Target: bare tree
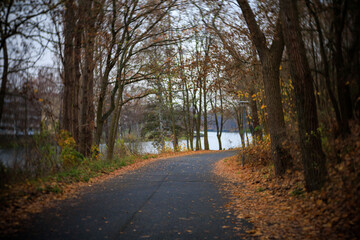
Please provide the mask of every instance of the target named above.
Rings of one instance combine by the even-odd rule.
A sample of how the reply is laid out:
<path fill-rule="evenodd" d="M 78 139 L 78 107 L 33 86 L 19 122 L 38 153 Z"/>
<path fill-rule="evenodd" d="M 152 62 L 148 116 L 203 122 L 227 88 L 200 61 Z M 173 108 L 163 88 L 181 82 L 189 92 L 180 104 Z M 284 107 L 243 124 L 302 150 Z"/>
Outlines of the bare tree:
<path fill-rule="evenodd" d="M 116 64 L 121 67 L 117 71 L 121 71 L 134 56 L 154 46 L 163 45 L 167 43 L 167 39 L 161 38 L 165 31 L 156 31 L 156 26 L 169 12 L 175 4 L 177 0 L 161 1 L 157 1 L 152 4 L 147 4 L 147 1 L 144 2 L 136 0 L 130 1 L 112 1 L 109 7 L 111 10 L 111 15 L 107 16 L 109 24 L 109 30 L 105 30 L 103 34 L 108 37 L 103 42 L 106 55 L 105 65 L 100 82 L 100 90 L 97 104 L 96 117 L 96 131 L 95 142 L 99 145 L 101 137 L 103 125 L 105 121 L 111 115 L 115 108 L 115 99 L 119 88 L 125 83 L 118 77 L 115 82 L 108 81 L 111 73 Z M 106 99 L 106 95 L 108 87 L 112 88 L 110 97 L 111 101 L 110 107 L 106 110 L 104 104 Z M 114 75 L 119 77 L 119 74 Z"/>
<path fill-rule="evenodd" d="M 35 2 L 29 1 L 22 1 L 8 0 L 0 2 L 0 50 L 2 63 L 1 68 L 2 71 L 1 76 L 0 103 L 0 121 L 2 117 L 5 95 L 8 87 L 9 75 L 32 67 L 41 55 L 44 49 L 42 42 L 42 35 L 44 16 L 50 11 L 59 6 L 52 1 L 39 1 Z M 36 48 L 32 48 L 33 44 L 36 44 Z M 39 51 L 35 51 L 34 49 L 39 49 Z"/>
<path fill-rule="evenodd" d="M 291 68 L 294 85 L 296 101 L 299 129 L 300 141 L 302 160 L 304 167 L 306 185 L 306 189 L 309 191 L 317 190 L 321 188 L 325 181 L 327 173 L 325 163 L 325 156 L 322 150 L 320 133 L 318 131 L 318 124 L 315 95 L 314 95 L 313 80 L 307 58 L 304 44 L 300 30 L 297 5 L 297 1 L 292 1 L 280 0 L 281 11 L 281 15 L 284 37 Z"/>

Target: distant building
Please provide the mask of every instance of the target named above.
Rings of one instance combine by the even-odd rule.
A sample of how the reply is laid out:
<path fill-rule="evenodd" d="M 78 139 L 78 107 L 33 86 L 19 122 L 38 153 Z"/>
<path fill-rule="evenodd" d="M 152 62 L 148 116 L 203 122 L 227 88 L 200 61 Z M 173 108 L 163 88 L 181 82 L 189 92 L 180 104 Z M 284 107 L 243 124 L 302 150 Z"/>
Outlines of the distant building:
<path fill-rule="evenodd" d="M 5 97 L 2 118 L 0 122 L 0 135 L 14 135 L 19 136 L 28 135 L 32 135 L 41 131 L 41 109 L 40 102 L 36 98 L 32 98 L 22 94 L 16 93 L 7 93 Z"/>

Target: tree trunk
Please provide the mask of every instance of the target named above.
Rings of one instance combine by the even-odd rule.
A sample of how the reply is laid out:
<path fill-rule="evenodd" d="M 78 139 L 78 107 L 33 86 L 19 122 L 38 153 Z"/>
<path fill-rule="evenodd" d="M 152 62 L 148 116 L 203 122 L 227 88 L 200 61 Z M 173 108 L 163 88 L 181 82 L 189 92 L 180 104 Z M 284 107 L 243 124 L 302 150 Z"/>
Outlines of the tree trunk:
<path fill-rule="evenodd" d="M 222 143 L 221 138 L 222 132 L 221 125 L 222 121 L 220 118 L 220 122 L 219 124 L 218 116 L 215 110 L 214 114 L 215 118 L 216 129 L 216 133 L 218 141 L 218 144 L 219 150 L 222 150 Z M 216 99 L 215 100 L 216 102 Z"/>
<path fill-rule="evenodd" d="M 163 127 L 163 101 L 162 88 L 161 83 L 159 78 L 157 78 L 156 81 L 157 86 L 158 90 L 157 96 L 159 100 L 158 112 L 159 124 L 159 139 L 160 143 L 161 151 L 164 151 L 165 147 L 165 139 Z"/>
<path fill-rule="evenodd" d="M 268 117 L 268 123 L 270 135 L 271 143 L 271 147 L 273 155 L 275 171 L 276 175 L 282 175 L 290 165 L 291 157 L 287 149 L 283 145 L 286 141 L 287 138 L 282 105 L 281 100 L 279 78 L 279 64 L 274 60 L 272 56 L 263 57 L 262 66 L 264 82 L 265 94 L 266 94 L 265 101 L 267 109 Z"/>
<path fill-rule="evenodd" d="M 251 112 L 251 116 L 253 128 L 253 137 L 255 140 L 255 142 L 261 141 L 263 140 L 262 133 L 262 132 L 258 115 L 258 112 L 256 100 L 252 97 L 255 93 L 255 91 L 252 87 L 249 91 L 249 99 Z"/>
<path fill-rule="evenodd" d="M 190 149 L 189 129 L 190 127 L 188 124 L 188 118 L 187 120 L 188 114 L 186 105 L 185 84 L 186 84 L 183 80 L 182 89 L 182 99 L 183 103 L 182 106 L 183 118 L 183 122 L 185 130 L 186 140 L 186 145 L 187 149 Z"/>
<path fill-rule="evenodd" d="M 182 84 L 183 90 L 182 88 L 183 106 L 183 115 L 185 130 L 187 145 L 187 150 L 191 149 L 193 152 L 193 133 L 191 123 L 191 114 L 190 109 L 189 94 L 189 90 L 187 84 L 186 77 L 184 71 L 183 53 L 180 45 L 179 51 L 179 55 L 181 67 L 181 76 Z"/>
<path fill-rule="evenodd" d="M 204 77 L 203 81 L 203 96 L 204 102 L 203 104 L 204 108 L 203 112 L 204 111 L 203 115 L 204 119 L 204 148 L 205 150 L 209 150 L 208 132 L 208 128 L 207 113 L 207 101 L 206 94 L 207 96 L 206 81 L 206 77 Z"/>
<path fill-rule="evenodd" d="M 190 103 L 189 98 L 189 91 L 187 86 L 185 82 L 186 103 L 186 108 L 187 122 L 188 128 L 187 137 L 189 140 L 190 144 L 190 148 L 193 152 L 194 149 L 193 144 L 193 127 L 191 119 Z"/>
<path fill-rule="evenodd" d="M 80 72 L 81 64 L 81 60 L 82 40 L 83 28 L 79 21 L 76 26 L 75 35 L 75 40 L 74 38 L 75 43 L 74 50 L 74 59 L 73 64 L 74 62 L 73 73 L 74 79 L 73 84 L 72 99 L 73 103 L 72 114 L 72 130 L 73 136 L 77 143 L 79 149 L 80 137 L 80 106 L 81 108 L 80 99 L 80 92 L 81 70 Z M 79 19 L 82 16 L 78 16 Z"/>
<path fill-rule="evenodd" d="M 308 62 L 306 56 L 306 51 L 300 30 L 297 7 L 297 2 L 295 1 L 280 0 L 282 22 L 284 38 L 290 63 L 291 70 L 294 86 L 298 119 L 300 140 L 300 144 L 306 184 L 306 189 L 309 191 L 320 189 L 324 183 L 327 173 L 325 163 L 325 156 L 322 150 L 320 135 L 318 131 L 318 123 L 316 105 L 316 100 L 314 94 L 313 80 Z"/>
<path fill-rule="evenodd" d="M 113 159 L 115 143 L 117 135 L 117 127 L 119 123 L 119 119 L 122 107 L 122 99 L 123 89 L 121 86 L 118 91 L 118 97 L 117 95 L 116 105 L 112 115 L 110 126 L 109 139 L 108 137 L 107 146 L 107 153 L 106 157 L 108 161 L 111 161 Z"/>
<path fill-rule="evenodd" d="M 266 97 L 265 98 L 268 116 L 268 124 L 270 135 L 273 158 L 276 175 L 282 175 L 291 164 L 292 159 L 287 149 L 283 145 L 287 138 L 282 105 L 281 98 L 281 94 L 279 80 L 279 69 L 283 51 L 284 45 L 280 20 L 278 19 L 272 43 L 269 49 L 267 46 L 265 35 L 261 31 L 256 21 L 254 13 L 253 13 L 247 0 L 237 0 L 243 12 L 246 22 L 251 34 L 252 41 L 256 47 L 262 64 L 262 71 Z"/>
<path fill-rule="evenodd" d="M 200 134 L 201 122 L 201 117 L 202 99 L 202 95 L 201 84 L 200 82 L 199 93 L 199 104 L 196 114 L 197 112 L 196 121 L 196 151 L 202 150 L 201 149 L 201 138 Z"/>
<path fill-rule="evenodd" d="M 326 89 L 335 112 L 336 120 L 339 128 L 340 128 L 342 124 L 341 120 L 341 116 L 337 101 L 335 95 L 331 86 L 330 75 L 330 71 L 329 62 L 326 53 L 324 42 L 324 38 L 323 33 L 321 27 L 320 21 L 317 15 L 313 9 L 310 4 L 310 0 L 306 0 L 306 5 L 309 10 L 315 21 L 316 29 L 318 33 L 321 58 L 324 66 L 324 71 L 323 69 L 324 74 L 325 82 Z"/>
<path fill-rule="evenodd" d="M 178 152 L 179 150 L 178 142 L 178 138 L 176 129 L 175 116 L 173 102 L 173 96 L 172 85 L 172 81 L 171 77 L 168 78 L 169 84 L 169 97 L 170 111 L 172 127 L 172 132 L 173 148 L 175 152 Z"/>
<path fill-rule="evenodd" d="M 111 98 L 111 104 L 110 108 L 106 111 L 104 111 L 104 104 L 106 97 L 107 90 L 109 83 L 109 77 L 110 73 L 116 64 L 121 52 L 121 47 L 123 42 L 124 34 L 121 40 L 117 38 L 117 31 L 115 23 L 117 20 L 117 2 L 112 0 L 112 12 L 110 26 L 112 27 L 110 28 L 111 36 L 110 45 L 107 51 L 106 62 L 104 73 L 101 77 L 101 81 L 99 97 L 97 105 L 96 116 L 96 122 L 95 145 L 99 146 L 101 139 L 104 124 L 108 119 L 114 110 L 115 108 L 115 97 L 118 87 L 118 83 L 116 83 L 112 91 Z M 104 17 L 100 9 L 100 18 Z M 114 51 L 115 45 L 119 47 Z M 114 56 L 111 55 L 115 52 Z M 104 139 L 107 139 L 106 135 Z"/>
<path fill-rule="evenodd" d="M 82 0 L 81 3 L 80 9 L 84 10 L 88 12 L 90 17 L 85 17 L 85 14 L 81 14 L 84 28 L 84 36 L 83 34 L 84 42 L 84 61 L 82 82 L 81 91 L 81 104 L 80 127 L 80 134 L 79 149 L 81 153 L 85 156 L 91 156 L 91 148 L 93 141 L 94 120 L 95 116 L 93 99 L 94 77 L 95 60 L 94 59 L 95 43 L 95 39 L 96 33 L 95 24 L 97 17 L 97 13 L 98 9 L 95 9 L 95 6 L 92 6 L 92 1 L 86 0 Z"/>
<path fill-rule="evenodd" d="M 101 78 L 101 84 L 99 97 L 97 105 L 96 116 L 96 127 L 95 140 L 95 144 L 98 146 L 100 143 L 103 130 L 104 123 L 106 120 L 103 116 L 103 108 L 105 100 L 106 91 L 108 84 L 109 71 L 106 71 L 109 69 L 106 69 L 103 76 Z"/>
<path fill-rule="evenodd" d="M 250 146 L 249 137 L 248 138 L 248 133 L 249 132 L 245 131 L 245 134 L 247 142 L 247 146 Z"/>
<path fill-rule="evenodd" d="M 220 150 L 222 150 L 222 144 L 221 137 L 223 129 L 224 122 L 224 118 L 223 103 L 221 87 L 219 85 L 217 90 L 213 93 L 215 94 L 213 101 L 210 97 L 210 101 L 211 107 L 214 113 L 216 129 L 216 134 L 218 139 L 219 149 Z M 217 95 L 217 91 L 219 91 L 220 103 L 220 123 L 218 117 L 218 107 L 217 102 L 218 100 Z"/>
<path fill-rule="evenodd" d="M 222 150 L 222 143 L 221 138 L 221 134 L 218 134 L 217 132 L 217 137 L 219 146 L 219 150 Z"/>
<path fill-rule="evenodd" d="M 192 143 L 195 137 L 195 147 L 193 142 L 192 149 L 192 150 L 196 149 L 197 137 L 197 133 L 194 132 L 197 131 L 197 120 L 196 113 L 197 115 L 196 98 L 196 90 L 194 90 L 193 93 L 194 94 L 192 100 L 192 130 L 191 128 L 192 134 Z"/>
<path fill-rule="evenodd" d="M 4 60 L 3 67 L 2 80 L 0 92 L 0 122 L 1 122 L 3 111 L 4 102 L 5 98 L 7 85 L 8 79 L 9 58 L 8 55 L 7 44 L 6 39 L 4 39 L 2 44 L 3 46 L 3 54 Z"/>
<path fill-rule="evenodd" d="M 99 98 L 97 106 L 96 115 L 96 128 L 95 139 L 95 143 L 97 146 L 100 144 L 101 138 L 103 131 L 103 127 L 105 122 L 110 116 L 113 112 L 115 108 L 115 99 L 117 91 L 119 86 L 118 82 L 116 82 L 114 87 L 112 90 L 110 98 L 111 100 L 110 108 L 104 113 L 104 105 L 108 83 L 109 76 L 110 72 L 113 67 L 108 65 L 107 66 L 105 72 L 101 79 L 101 84 Z"/>
<path fill-rule="evenodd" d="M 239 109 L 239 107 L 234 107 L 235 114 L 236 116 L 236 120 L 238 128 L 238 132 L 240 136 L 241 140 L 242 147 L 243 146 L 245 146 L 244 133 L 242 129 L 243 129 L 242 123 L 243 123 L 242 117 L 243 118 L 242 110 Z"/>
<path fill-rule="evenodd" d="M 221 137 L 222 133 L 220 129 L 220 125 L 218 120 L 218 116 L 216 112 L 214 112 L 215 121 L 216 127 L 216 133 L 218 141 L 218 144 L 219 150 L 222 150 L 222 144 Z"/>
<path fill-rule="evenodd" d="M 210 56 L 209 58 L 210 51 L 210 47 L 212 43 L 212 41 L 211 37 L 206 37 L 206 44 L 205 55 L 204 59 L 205 61 L 202 65 L 203 72 L 202 77 L 203 97 L 204 102 L 203 104 L 204 108 L 203 106 L 204 128 L 204 148 L 205 150 L 209 150 L 208 130 L 207 113 L 207 92 L 208 94 L 207 85 L 207 81 L 206 83 L 208 72 L 208 66 L 210 63 Z"/>
<path fill-rule="evenodd" d="M 344 19 L 343 15 L 347 12 L 346 0 L 343 7 L 343 1 L 339 0 L 334 0 L 334 4 L 333 8 L 334 12 L 334 46 L 334 50 L 333 57 L 335 62 L 336 74 L 337 92 L 340 108 L 341 118 L 342 122 L 340 126 L 340 130 L 343 135 L 348 135 L 350 132 L 349 121 L 352 117 L 352 105 L 350 92 L 349 85 L 347 82 L 347 73 L 344 62 L 343 49 L 342 43 L 344 26 Z"/>
<path fill-rule="evenodd" d="M 74 16 L 74 5 L 72 1 L 69 0 L 65 2 L 64 27 L 64 32 L 63 30 L 64 38 L 64 59 L 63 63 L 64 69 L 64 77 L 63 82 L 64 86 L 63 95 L 63 116 L 62 120 L 61 127 L 62 128 L 70 132 L 71 132 L 71 120 L 72 116 L 71 112 L 72 104 L 72 94 L 71 96 L 73 77 L 73 65 L 74 43 L 74 36 L 75 28 L 74 24 L 76 24 L 71 20 Z"/>
<path fill-rule="evenodd" d="M 63 109 L 63 117 L 62 128 L 70 132 L 73 137 L 78 144 L 79 142 L 79 86 L 80 74 L 81 30 L 80 26 L 76 26 L 76 21 L 74 21 L 74 15 L 76 19 L 79 15 L 75 13 L 76 7 L 72 1 L 65 1 L 64 30 L 64 63 L 63 61 L 64 69 L 64 86 Z"/>

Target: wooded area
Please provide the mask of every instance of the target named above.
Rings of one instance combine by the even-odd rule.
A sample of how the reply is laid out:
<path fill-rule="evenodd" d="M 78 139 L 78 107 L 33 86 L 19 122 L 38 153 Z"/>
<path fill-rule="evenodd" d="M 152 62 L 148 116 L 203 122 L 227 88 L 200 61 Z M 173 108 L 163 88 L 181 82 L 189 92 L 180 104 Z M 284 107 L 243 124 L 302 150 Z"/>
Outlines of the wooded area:
<path fill-rule="evenodd" d="M 212 126 L 218 137 L 219 150 L 223 149 L 221 139 L 225 122 L 229 119 L 235 119 L 243 146 L 254 146 L 270 141 L 272 162 L 276 176 L 282 176 L 300 166 L 304 174 L 306 192 L 320 190 L 328 180 L 329 165 L 343 162 L 347 139 L 355 139 L 355 147 L 346 151 L 359 153 L 359 133 L 354 131 L 360 123 L 360 2 L 356 0 L 298 0 L 238 1 L 212 0 L 41 0 L 1 1 L 0 50 L 1 66 L 0 115 L 1 139 L 16 139 L 26 145 L 27 157 L 25 166 L 12 170 L 1 163 L 2 185 L 11 181 L 11 175 L 20 172 L 26 177 L 39 177 L 76 166 L 86 161 L 100 161 L 109 162 L 129 154 L 139 153 L 135 145 L 142 141 L 153 141 L 159 152 L 168 151 L 166 141 L 172 141 L 173 151 L 196 150 L 209 150 L 208 132 Z M 30 135 L 30 143 L 5 133 L 5 123 L 13 120 L 6 111 L 10 94 L 17 94 L 38 105 L 41 110 L 41 130 L 31 135 L 25 123 L 22 135 Z M 351 159 L 352 174 L 357 175 L 355 184 L 359 184 L 359 159 Z M 186 146 L 180 145 L 180 139 L 186 139 Z M 40 64 L 41 59 L 45 59 L 46 64 Z"/>

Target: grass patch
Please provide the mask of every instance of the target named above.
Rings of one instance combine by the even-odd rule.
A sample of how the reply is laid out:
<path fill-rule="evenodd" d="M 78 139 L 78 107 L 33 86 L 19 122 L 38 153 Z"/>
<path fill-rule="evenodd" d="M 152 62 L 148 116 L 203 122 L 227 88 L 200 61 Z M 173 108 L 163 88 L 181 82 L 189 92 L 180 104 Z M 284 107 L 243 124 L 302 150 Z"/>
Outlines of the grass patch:
<path fill-rule="evenodd" d="M 29 199 L 39 195 L 52 193 L 59 194 L 63 193 L 64 188 L 69 184 L 80 182 L 88 182 L 93 178 L 97 177 L 103 174 L 107 174 L 123 167 L 134 163 L 140 157 L 130 156 L 126 156 L 121 158 L 115 158 L 111 161 L 99 160 L 91 160 L 85 159 L 80 164 L 67 169 L 64 169 L 56 173 L 51 174 L 47 176 L 39 178 L 25 179 L 24 181 L 16 182 L 13 184 L 9 184 L 0 189 L 0 204 L 7 205 L 6 202 L 10 201 L 9 203 L 19 198 Z"/>
<path fill-rule="evenodd" d="M 102 174 L 110 173 L 120 168 L 135 163 L 135 156 L 127 156 L 120 158 L 115 158 L 111 161 L 90 161 L 86 160 L 79 165 L 68 170 L 57 173 L 55 176 L 51 176 L 47 178 L 47 181 L 55 180 L 59 182 L 65 183 L 82 182 L 88 182 L 92 178 L 96 177 Z"/>
<path fill-rule="evenodd" d="M 141 158 L 142 159 L 147 160 L 148 159 L 157 157 L 157 155 L 153 154 L 144 154 L 146 155 L 142 155 Z"/>

